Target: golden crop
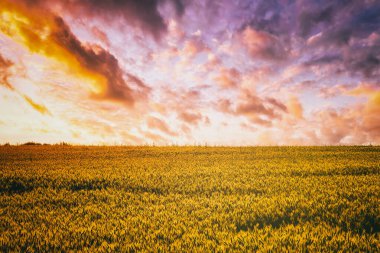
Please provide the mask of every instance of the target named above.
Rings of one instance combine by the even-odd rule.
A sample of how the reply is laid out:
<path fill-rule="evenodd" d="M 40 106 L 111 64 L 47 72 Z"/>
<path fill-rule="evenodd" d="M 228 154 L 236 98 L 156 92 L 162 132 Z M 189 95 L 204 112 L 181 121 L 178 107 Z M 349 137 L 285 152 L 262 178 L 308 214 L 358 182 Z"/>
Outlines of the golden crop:
<path fill-rule="evenodd" d="M 0 251 L 6 252 L 11 251 L 44 252 L 48 251 L 127 252 L 231 252 L 285 252 L 289 251 L 302 252 L 377 252 L 380 248 L 380 147 L 153 147 L 117 147 L 9 146 L 0 148 Z"/>

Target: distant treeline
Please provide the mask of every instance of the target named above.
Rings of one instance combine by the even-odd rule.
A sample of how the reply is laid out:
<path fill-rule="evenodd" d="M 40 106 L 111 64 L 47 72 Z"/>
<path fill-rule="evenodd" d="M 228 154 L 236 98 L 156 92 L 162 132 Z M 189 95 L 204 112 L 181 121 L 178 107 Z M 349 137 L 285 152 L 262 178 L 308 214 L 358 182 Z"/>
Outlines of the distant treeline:
<path fill-rule="evenodd" d="M 71 144 L 64 142 L 57 143 L 53 144 L 44 143 L 32 142 L 25 142 L 27 143 L 19 144 L 14 144 L 6 143 L 1 146 L 71 146 Z"/>

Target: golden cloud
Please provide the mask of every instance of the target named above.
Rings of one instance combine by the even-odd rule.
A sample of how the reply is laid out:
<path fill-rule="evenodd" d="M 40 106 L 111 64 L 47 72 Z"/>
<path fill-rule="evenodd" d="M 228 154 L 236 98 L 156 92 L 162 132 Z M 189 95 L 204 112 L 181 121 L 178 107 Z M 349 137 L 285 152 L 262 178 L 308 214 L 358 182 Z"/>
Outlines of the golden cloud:
<path fill-rule="evenodd" d="M 27 48 L 33 53 L 37 53 L 61 63 L 69 71 L 80 78 L 84 78 L 89 84 L 90 91 L 95 98 L 121 101 L 130 106 L 134 104 L 136 96 L 144 96 L 132 90 L 124 79 L 123 71 L 121 69 L 116 58 L 107 51 L 100 47 L 89 45 L 85 45 L 79 41 L 71 31 L 67 25 L 62 19 L 46 9 L 40 8 L 34 8 L 18 2 L 2 0 L 2 8 L 0 11 L 0 32 L 1 32 Z M 132 81 L 128 79 L 131 83 L 136 84 L 137 88 L 146 93 L 146 87 L 143 82 L 132 75 L 126 75 L 134 77 Z"/>

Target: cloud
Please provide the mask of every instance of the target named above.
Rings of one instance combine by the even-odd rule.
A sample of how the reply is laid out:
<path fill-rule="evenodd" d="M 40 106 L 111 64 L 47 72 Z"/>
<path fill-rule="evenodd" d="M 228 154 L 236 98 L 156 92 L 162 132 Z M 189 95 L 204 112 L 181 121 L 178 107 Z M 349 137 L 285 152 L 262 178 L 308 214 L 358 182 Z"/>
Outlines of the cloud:
<path fill-rule="evenodd" d="M 291 96 L 287 103 L 287 105 L 286 107 L 290 114 L 297 118 L 298 119 L 303 119 L 303 109 L 302 105 L 297 97 L 293 96 Z"/>
<path fill-rule="evenodd" d="M 304 6 L 300 7 L 305 10 L 300 12 L 298 19 L 299 33 L 300 31 L 301 36 L 306 37 L 310 34 L 314 27 L 322 23 L 326 23 L 327 24 L 331 22 L 334 14 L 334 9 L 332 5 L 330 4 L 331 5 L 323 6 L 325 5 L 319 6 L 316 5 L 311 8 L 310 9 Z"/>
<path fill-rule="evenodd" d="M 204 51 L 208 50 L 207 46 L 201 41 L 198 39 L 190 39 L 186 41 L 185 42 L 183 48 L 181 52 L 182 54 L 190 59 L 192 59 L 198 54 Z"/>
<path fill-rule="evenodd" d="M 322 57 L 319 53 L 318 55 L 313 57 L 309 60 L 303 63 L 303 66 L 308 67 L 316 65 L 320 66 L 321 65 L 327 64 L 331 64 L 342 61 L 342 56 L 339 54 L 335 54 L 337 53 L 329 55 L 331 54 L 322 55 Z"/>
<path fill-rule="evenodd" d="M 16 92 L 18 94 L 35 110 L 42 114 L 47 114 L 52 115 L 49 111 L 45 106 L 34 101 L 28 96 L 15 89 L 15 88 L 8 80 L 8 79 L 11 75 L 10 71 L 9 73 L 9 68 L 13 66 L 14 64 L 13 62 L 5 58 L 0 54 L 0 84 L 3 85 L 9 89 Z"/>
<path fill-rule="evenodd" d="M 365 103 L 363 107 L 355 111 L 356 114 L 353 114 L 353 116 L 360 120 L 357 125 L 361 128 L 361 130 L 369 135 L 371 140 L 375 140 L 380 141 L 380 84 L 375 84 L 361 83 L 356 87 L 348 91 L 347 90 L 347 94 L 353 96 L 363 96 L 367 98 L 367 102 Z"/>
<path fill-rule="evenodd" d="M 375 46 L 357 46 L 345 54 L 344 65 L 349 72 L 354 75 L 360 75 L 370 79 L 375 78 L 380 78 L 380 39 L 375 42 Z"/>
<path fill-rule="evenodd" d="M 182 124 L 181 127 L 182 132 L 189 136 L 191 135 L 191 130 L 186 124 Z"/>
<path fill-rule="evenodd" d="M 83 17 L 87 19 L 99 19 L 111 25 L 116 23 L 120 20 L 131 27 L 140 29 L 142 31 L 151 35 L 156 39 L 160 39 L 167 30 L 167 25 L 164 18 L 160 12 L 159 8 L 163 3 L 167 3 L 174 7 L 175 12 L 178 17 L 182 16 L 185 11 L 185 3 L 181 0 L 146 0 L 142 1 L 128 0 L 109 0 L 105 1 L 101 0 L 78 0 L 74 1 L 70 0 L 58 0 L 46 1 L 42 0 L 22 1 L 19 0 L 15 2 L 26 2 L 29 8 L 44 8 L 50 12 L 63 13 L 77 17 Z"/>
<path fill-rule="evenodd" d="M 309 1 L 300 2 L 297 6 L 299 8 L 297 20 L 299 34 L 306 38 L 311 34 L 315 34 L 323 30 L 322 36 L 319 36 L 322 41 L 343 45 L 348 43 L 351 37 L 364 36 L 379 27 L 379 18 L 378 14 L 380 6 L 376 1 L 368 1 L 360 2 L 351 0 L 343 1 L 332 1 L 324 0 L 319 2 Z"/>
<path fill-rule="evenodd" d="M 102 94 L 98 95 L 101 98 L 108 98 L 123 101 L 129 105 L 133 105 L 134 101 L 133 93 L 131 89 L 127 84 L 123 77 L 123 72 L 120 67 L 116 58 L 111 54 L 109 52 L 98 46 L 84 45 L 73 35 L 69 28 L 62 19 L 57 17 L 55 21 L 59 29 L 52 34 L 52 39 L 64 49 L 71 53 L 80 64 L 83 67 L 95 73 L 99 74 L 106 79 L 106 84 L 103 88 Z"/>
<path fill-rule="evenodd" d="M 349 90 L 346 88 L 345 90 L 347 95 L 356 96 L 366 96 L 370 97 L 380 90 L 380 86 L 373 83 L 360 83 L 360 84 L 353 88 Z"/>
<path fill-rule="evenodd" d="M 346 73 L 355 76 L 359 76 L 370 79 L 380 77 L 380 40 L 376 33 L 380 28 L 380 4 L 376 1 L 367 1 L 363 2 L 353 1 L 323 1 L 314 6 L 306 6 L 300 16 L 299 24 L 308 28 L 301 28 L 301 33 L 305 35 L 315 32 L 308 38 L 308 45 L 314 48 L 314 51 L 321 47 L 327 53 L 323 54 L 321 50 L 315 51 L 320 55 L 318 59 L 313 60 L 309 63 L 314 65 L 321 64 L 328 64 L 341 66 Z M 310 21 L 303 22 L 305 19 Z M 331 54 L 327 51 L 334 52 Z M 311 16 L 307 15 L 313 13 Z"/>
<path fill-rule="evenodd" d="M 266 107 L 261 100 L 257 99 L 253 99 L 255 100 L 252 100 L 240 103 L 237 106 L 235 112 L 236 115 L 243 115 L 249 118 L 250 121 L 256 124 L 262 125 L 265 126 L 271 126 L 271 119 L 275 117 L 274 111 L 273 108 Z"/>
<path fill-rule="evenodd" d="M 252 1 L 240 0 L 238 4 L 234 5 L 239 7 L 237 11 L 238 13 L 234 15 L 238 23 L 240 28 L 243 27 L 250 26 L 257 30 L 264 31 L 269 33 L 280 37 L 286 40 L 289 36 L 294 25 L 295 7 L 294 1 L 282 0 L 281 1 L 275 0 L 264 0 Z"/>
<path fill-rule="evenodd" d="M 370 95 L 369 100 L 364 109 L 363 120 L 363 129 L 370 134 L 372 138 L 370 138 L 375 140 L 380 141 L 380 92 L 379 90 Z"/>
<path fill-rule="evenodd" d="M 10 2 L 6 2 L 5 7 L 1 10 L 3 13 L 1 23 L 4 24 L 12 23 L 11 29 L 3 24 L 0 29 L 3 33 L 25 45 L 30 51 L 35 52 L 54 59 L 59 62 L 66 65 L 70 72 L 74 72 L 78 76 L 83 77 L 92 81 L 93 85 L 91 89 L 94 98 L 119 101 L 129 106 L 133 106 L 136 100 L 140 99 L 145 97 L 148 91 L 147 86 L 139 79 L 131 74 L 125 75 L 119 64 L 117 59 L 110 53 L 99 46 L 84 44 L 77 39 L 63 19 L 48 12 L 42 9 L 37 9 L 33 8 L 29 10 L 27 6 Z"/>
<path fill-rule="evenodd" d="M 340 47 L 334 50 L 341 53 L 330 55 L 325 55 L 311 60 L 305 63 L 305 66 L 320 66 L 324 65 L 328 67 L 339 71 L 343 71 L 353 76 L 363 77 L 368 79 L 379 78 L 380 76 L 380 39 L 372 39 L 370 35 L 367 40 L 368 42 L 353 43 L 349 45 L 348 44 L 343 51 Z M 325 42 L 326 44 L 331 46 L 331 44 Z M 369 41 L 372 40 L 370 45 Z"/>
<path fill-rule="evenodd" d="M 321 144 L 330 145 L 334 145 L 341 144 L 347 136 L 353 135 L 356 127 L 356 121 L 352 121 L 348 115 L 344 116 L 344 112 L 340 111 L 337 111 L 333 109 L 328 109 L 323 111 L 319 111 L 315 116 L 319 122 L 319 126 L 320 138 Z"/>
<path fill-rule="evenodd" d="M 124 143 L 128 145 L 129 144 L 139 145 L 143 145 L 144 143 L 143 139 L 140 138 L 126 131 L 123 131 L 120 133 Z"/>
<path fill-rule="evenodd" d="M 167 112 L 170 111 L 174 111 L 178 113 L 189 110 L 190 107 L 193 110 L 198 110 L 202 105 L 202 92 L 210 88 L 207 84 L 199 86 L 188 88 L 184 88 L 172 89 L 169 87 L 163 87 L 161 91 L 160 102 L 161 106 L 165 106 L 165 109 L 161 109 L 159 110 Z"/>
<path fill-rule="evenodd" d="M 108 37 L 106 33 L 97 27 L 93 26 L 95 27 L 92 27 L 91 31 L 96 38 L 97 38 L 108 47 L 110 47 L 110 42 Z"/>
<path fill-rule="evenodd" d="M 244 129 L 250 131 L 248 132 L 253 132 L 257 130 L 258 129 L 254 127 L 250 124 L 248 124 L 244 122 L 240 124 L 240 127 Z"/>
<path fill-rule="evenodd" d="M 177 91 L 171 90 L 166 90 L 165 94 L 164 101 L 167 101 L 166 104 L 168 106 L 168 110 L 173 111 L 176 113 L 178 119 L 189 125 L 198 126 L 202 123 L 209 124 L 209 120 L 207 116 L 205 116 L 203 112 L 204 106 L 203 96 L 202 93 L 211 87 L 207 85 L 202 85 L 187 89 L 181 89 Z"/>
<path fill-rule="evenodd" d="M 194 125 L 198 125 L 203 119 L 203 118 L 202 114 L 198 112 L 194 113 L 193 112 L 183 111 L 178 114 L 178 118 L 189 124 Z"/>
<path fill-rule="evenodd" d="M 158 118 L 151 116 L 147 118 L 147 126 L 152 129 L 156 129 L 168 135 L 173 136 L 177 136 L 177 133 L 176 133 L 170 129 L 170 127 L 162 120 Z"/>
<path fill-rule="evenodd" d="M 226 88 L 232 88 L 237 87 L 239 83 L 241 80 L 241 75 L 239 71 L 235 68 L 222 68 L 220 71 L 219 75 L 215 78 L 215 81 L 223 87 Z"/>
<path fill-rule="evenodd" d="M 256 30 L 248 26 L 244 30 L 242 33 L 242 42 L 246 47 L 251 57 L 257 59 L 273 61 L 278 61 L 287 58 L 288 54 L 288 50 L 278 37 L 274 35 L 267 32 L 263 31 Z"/>
<path fill-rule="evenodd" d="M 155 143 L 153 144 L 165 144 L 167 140 L 161 136 L 157 134 L 152 133 L 147 131 L 141 131 L 141 132 L 144 136 L 144 137 L 149 139 Z M 146 141 L 145 143 L 147 143 Z"/>
<path fill-rule="evenodd" d="M 231 107 L 233 106 L 232 102 L 228 99 L 220 99 L 217 104 L 216 108 L 217 110 L 227 114 L 232 114 L 234 113 L 234 109 Z"/>
<path fill-rule="evenodd" d="M 9 83 L 8 79 L 10 75 L 9 70 L 10 67 L 13 66 L 14 63 L 11 61 L 5 58 L 0 54 L 0 84 L 1 84 L 8 88 L 12 90 L 14 90 L 14 87 Z"/>
<path fill-rule="evenodd" d="M 51 115 L 50 111 L 47 108 L 47 107 L 41 104 L 37 103 L 34 101 L 29 97 L 25 95 L 23 95 L 23 97 L 28 104 L 34 109 L 40 113 L 42 114 L 46 114 Z"/>
<path fill-rule="evenodd" d="M 338 97 L 336 96 L 344 95 L 347 91 L 349 87 L 349 85 L 348 85 L 338 84 L 340 85 L 327 86 L 323 86 L 319 88 L 319 96 L 326 99 L 327 98 Z"/>
<path fill-rule="evenodd" d="M 277 119 L 281 119 L 281 115 L 288 112 L 288 107 L 276 99 L 268 97 L 264 98 L 260 97 L 248 90 L 243 89 L 238 100 L 234 103 L 228 99 L 221 99 L 218 103 L 216 109 L 224 113 L 233 115 L 238 116 L 244 116 L 248 118 L 252 123 L 268 127 L 272 125 L 273 121 Z"/>
<path fill-rule="evenodd" d="M 5 58 L 0 54 L 0 68 L 1 70 L 5 70 L 14 64 L 13 63 L 13 62 Z"/>
<path fill-rule="evenodd" d="M 253 1 L 243 0 L 232 1 L 132 0 L 51 0 L 0 0 L 0 43 L 5 50 L 4 55 L 10 57 L 15 64 L 0 55 L 0 83 L 8 89 L 3 97 L 9 94 L 20 96 L 28 106 L 52 119 L 70 121 L 63 112 L 75 108 L 79 121 L 88 117 L 96 119 L 83 125 L 68 124 L 82 138 L 92 138 L 96 140 L 125 140 L 132 143 L 144 143 L 145 139 L 160 143 L 175 140 L 182 144 L 201 137 L 208 142 L 217 136 L 207 135 L 211 131 L 220 131 L 221 135 L 238 130 L 235 137 L 248 145 L 256 137 L 260 140 L 275 144 L 303 143 L 312 144 L 331 144 L 380 142 L 379 127 L 380 34 L 379 3 L 373 0 L 363 1 L 346 0 L 342 1 L 262 0 Z M 16 70 L 19 64 L 25 65 L 25 74 Z M 82 98 L 86 91 L 94 101 L 88 101 Z M 115 101 L 118 103 L 98 103 L 102 101 Z M 33 93 L 34 83 L 37 87 L 38 93 Z M 29 82 L 31 87 L 20 87 Z M 101 46 L 93 44 L 91 40 L 98 42 Z"/>
<path fill-rule="evenodd" d="M 316 137 L 313 142 L 325 145 L 350 144 L 357 144 L 380 143 L 380 90 L 379 85 L 366 83 L 362 83 L 351 89 L 346 88 L 345 95 L 365 97 L 367 101 L 360 102 L 355 105 L 338 109 L 330 108 L 320 109 L 314 111 L 312 121 L 307 123 L 310 127 L 316 133 Z"/>

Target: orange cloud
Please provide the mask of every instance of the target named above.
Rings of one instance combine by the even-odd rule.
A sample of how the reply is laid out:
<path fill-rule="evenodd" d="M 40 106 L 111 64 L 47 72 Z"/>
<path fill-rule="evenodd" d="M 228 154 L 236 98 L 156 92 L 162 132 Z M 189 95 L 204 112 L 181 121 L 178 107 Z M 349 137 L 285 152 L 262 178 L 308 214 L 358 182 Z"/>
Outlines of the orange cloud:
<path fill-rule="evenodd" d="M 327 109 L 317 112 L 314 116 L 314 123 L 318 122 L 317 128 L 320 133 L 319 140 L 320 144 L 367 144 L 371 142 L 376 144 L 380 143 L 380 90 L 376 88 L 376 85 L 365 84 L 361 84 L 356 87 L 346 92 L 346 94 L 354 96 L 363 96 L 367 98 L 367 101 L 358 103 L 354 106 L 341 109 L 342 110 Z"/>
<path fill-rule="evenodd" d="M 377 141 L 380 141 L 380 91 L 377 91 L 370 94 L 368 102 L 364 108 L 364 112 L 362 116 L 363 120 L 363 126 L 364 130 L 371 134 Z"/>
<path fill-rule="evenodd" d="M 287 104 L 287 108 L 290 114 L 294 116 L 298 119 L 303 119 L 303 109 L 302 105 L 297 97 L 293 96 L 288 100 Z"/>
<path fill-rule="evenodd" d="M 0 54 L 0 84 L 1 84 L 8 88 L 12 90 L 14 90 L 14 87 L 10 84 L 8 80 L 10 73 L 9 74 L 9 69 L 13 64 L 11 61 L 5 58 Z"/>
<path fill-rule="evenodd" d="M 379 90 L 379 89 L 376 85 L 364 83 L 361 83 L 356 87 L 346 92 L 348 95 L 357 96 L 362 96 L 362 95 L 366 96 L 370 96 L 370 97 L 376 94 Z"/>
<path fill-rule="evenodd" d="M 287 57 L 288 53 L 284 46 L 281 42 L 279 38 L 269 33 L 262 31 L 256 30 L 248 26 L 242 33 L 242 42 L 246 47 L 248 51 L 252 57 L 264 60 L 281 60 Z"/>
<path fill-rule="evenodd" d="M 337 111 L 333 109 L 328 109 L 316 113 L 315 117 L 318 121 L 320 125 L 319 128 L 320 134 L 320 140 L 321 144 L 327 145 L 331 145 L 342 144 L 347 137 L 356 135 L 356 131 L 359 126 L 356 118 L 352 118 L 352 115 L 346 110 L 341 111 Z"/>
<path fill-rule="evenodd" d="M 23 95 L 23 97 L 28 104 L 32 106 L 33 109 L 34 107 L 34 109 L 42 114 L 51 114 L 50 111 L 44 106 L 45 105 L 39 104 L 34 101 L 29 97 L 25 95 Z"/>
<path fill-rule="evenodd" d="M 361 83 L 356 87 L 348 91 L 347 90 L 347 94 L 353 96 L 362 96 L 367 97 L 367 101 L 364 105 L 361 110 L 357 110 L 353 112 L 354 116 L 360 119 L 361 123 L 360 128 L 361 126 L 362 131 L 368 133 L 372 139 L 376 141 L 380 141 L 380 90 L 379 86 L 375 84 Z"/>
<path fill-rule="evenodd" d="M 237 86 L 239 81 L 241 80 L 241 75 L 239 71 L 235 68 L 229 68 L 231 69 L 223 68 L 222 68 L 219 75 L 215 78 L 215 81 L 223 87 L 226 88 L 232 88 Z"/>
<path fill-rule="evenodd" d="M 135 82 L 137 78 L 134 80 L 128 79 L 129 83 L 124 80 L 123 73 L 116 58 L 107 51 L 98 46 L 85 45 L 78 40 L 67 25 L 63 20 L 47 10 L 42 8 L 34 8 L 23 3 L 17 3 L 12 1 L 2 0 L 3 7 L 0 11 L 0 31 L 26 47 L 32 52 L 40 54 L 64 64 L 70 72 L 89 81 L 92 85 L 90 87 L 91 92 L 95 98 L 121 101 L 129 106 L 133 105 L 136 98 L 142 97 L 146 90 L 140 85 L 143 81 Z M 130 84 L 135 84 L 136 91 L 131 89 Z"/>
<path fill-rule="evenodd" d="M 206 50 L 207 50 L 207 48 L 201 41 L 197 40 L 187 40 L 184 44 L 184 46 L 182 50 L 182 54 L 186 56 L 191 59 L 195 57 L 198 54 Z"/>

